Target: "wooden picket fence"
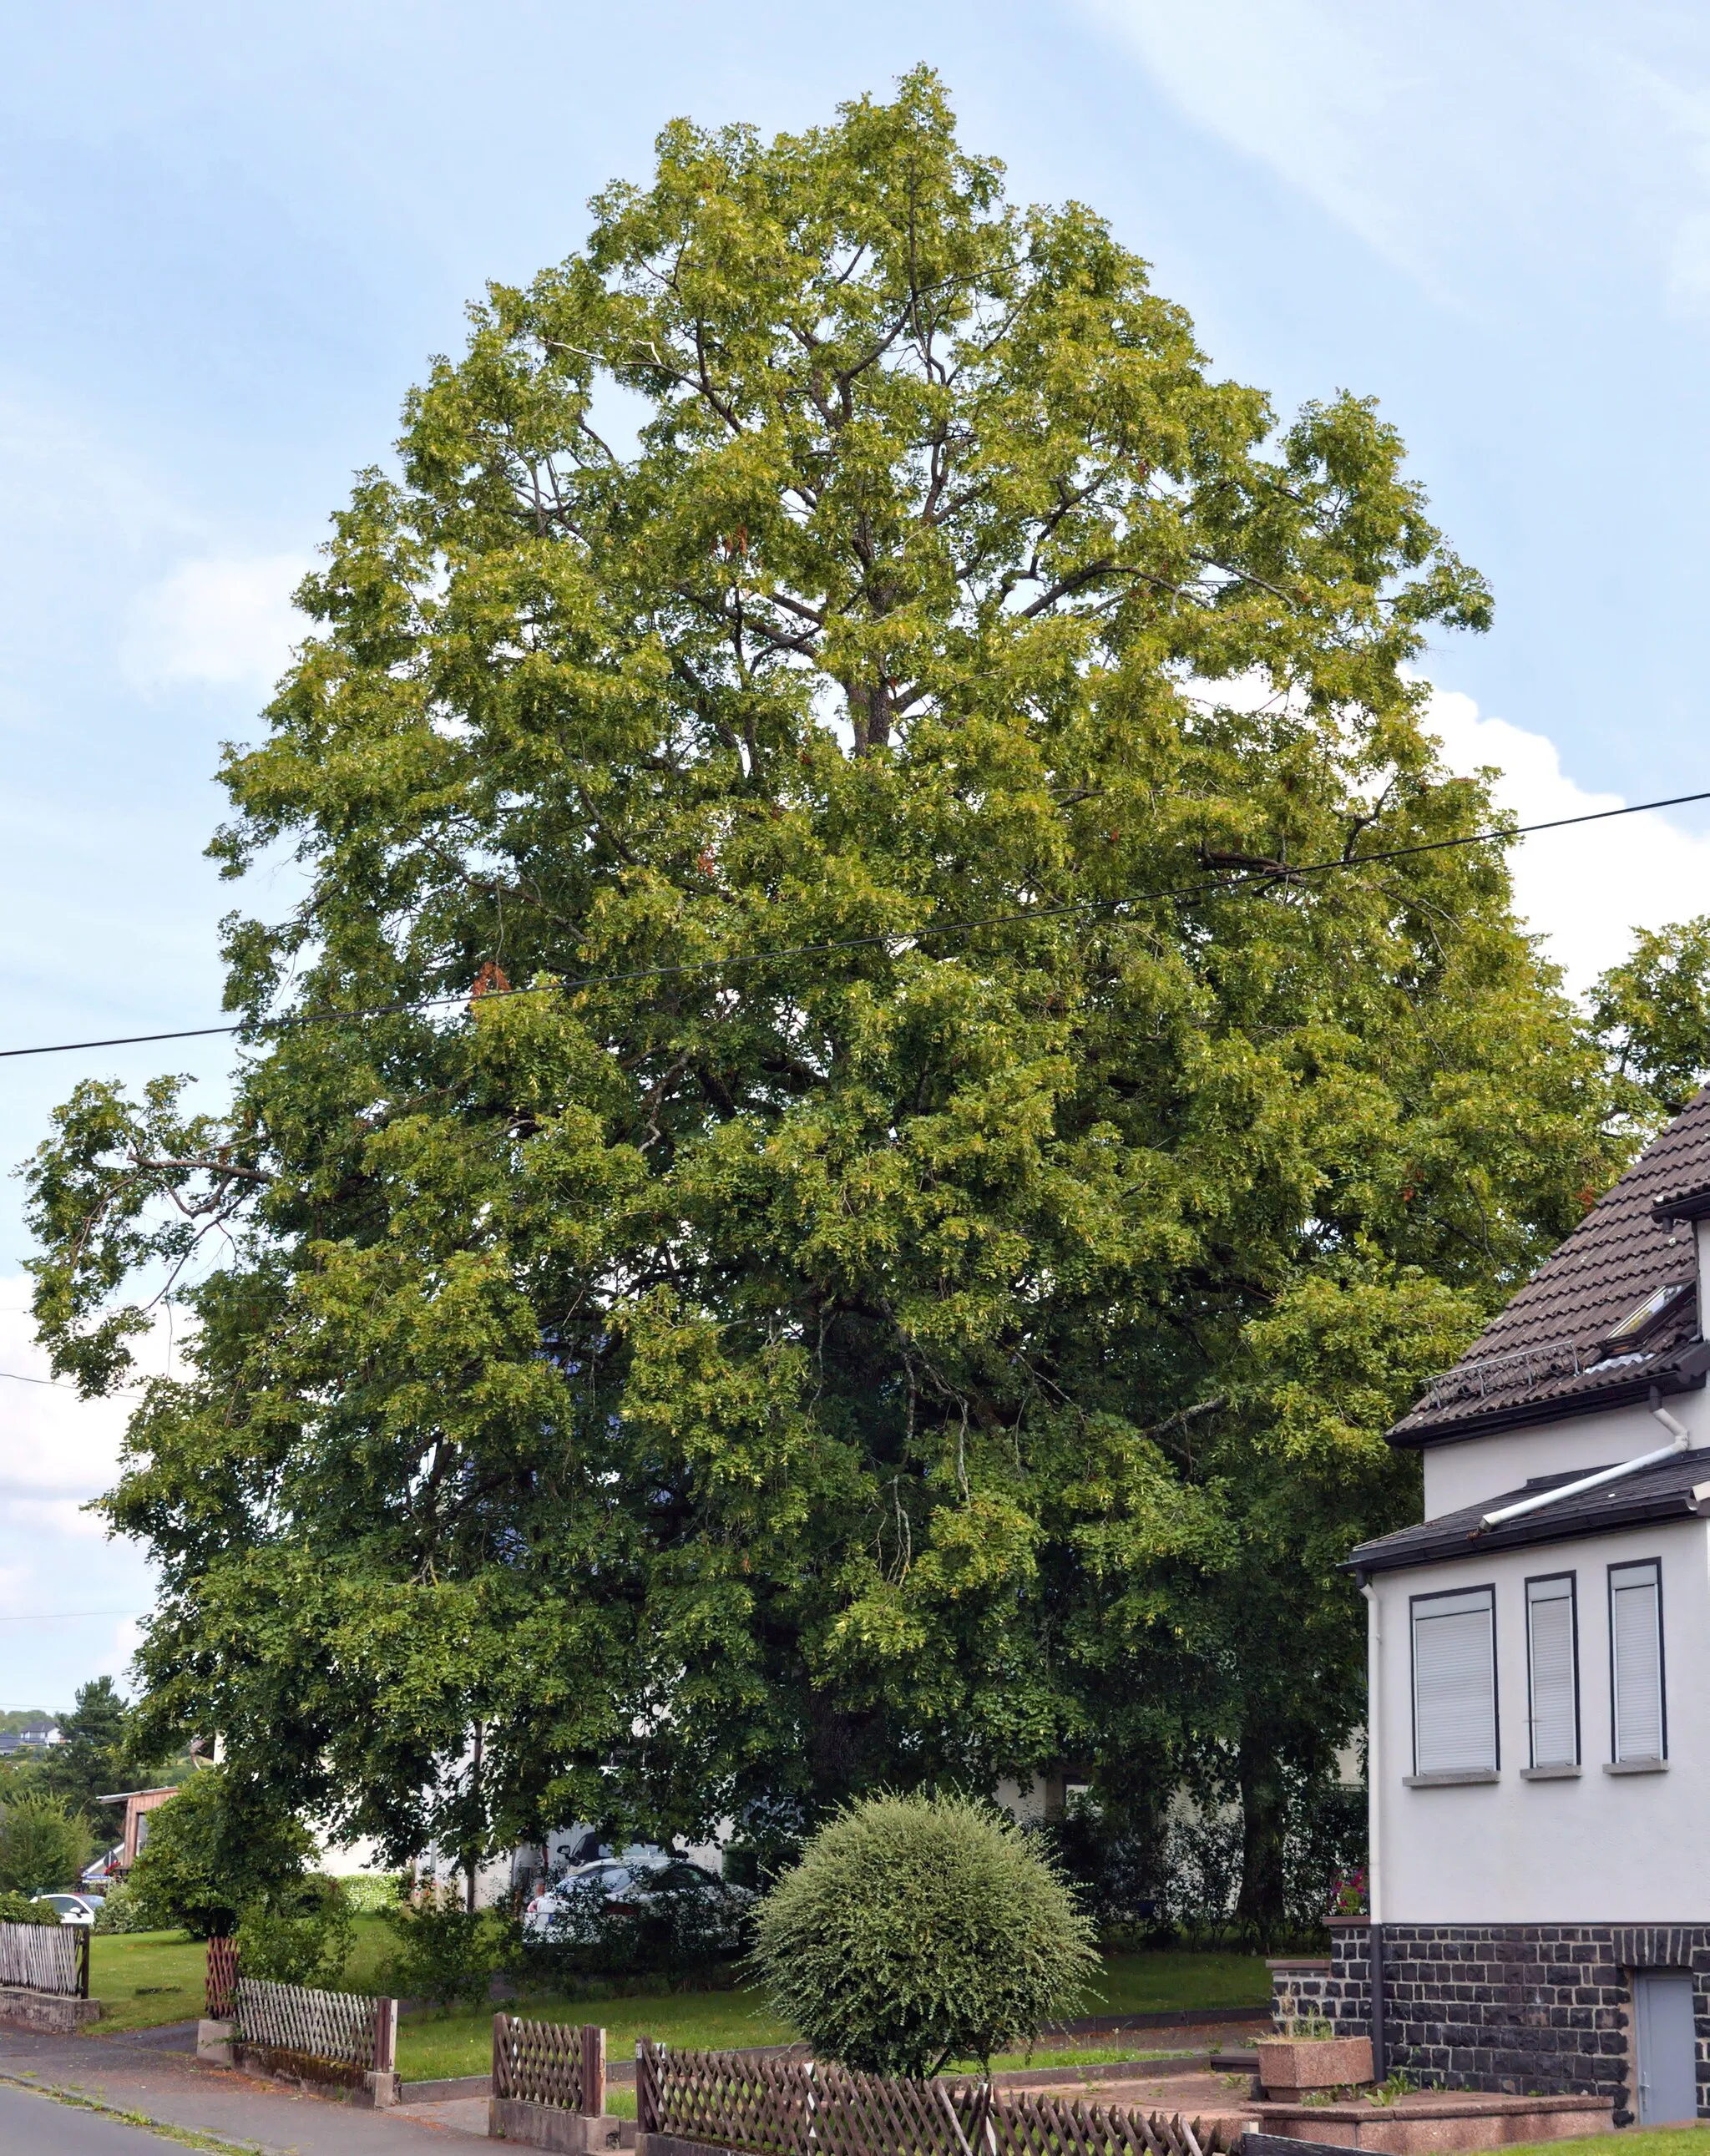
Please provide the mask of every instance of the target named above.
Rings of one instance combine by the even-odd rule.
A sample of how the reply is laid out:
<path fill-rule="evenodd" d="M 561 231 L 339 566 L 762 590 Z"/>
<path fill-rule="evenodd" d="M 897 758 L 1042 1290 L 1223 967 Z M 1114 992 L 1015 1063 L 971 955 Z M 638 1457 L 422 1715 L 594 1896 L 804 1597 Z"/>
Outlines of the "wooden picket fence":
<path fill-rule="evenodd" d="M 526 2020 L 501 2012 L 494 2016 L 491 2092 L 496 2098 L 533 2102 L 594 2118 L 604 2112 L 606 2085 L 605 2030 L 597 2025 L 573 2026 Z"/>
<path fill-rule="evenodd" d="M 236 2041 L 244 2049 L 259 2053 L 264 2070 L 306 2081 L 361 2087 L 368 2073 L 395 2071 L 397 2000 L 335 1993 L 238 1975 L 235 1984 Z"/>
<path fill-rule="evenodd" d="M 798 2057 L 670 2050 L 642 2039 L 637 2048 L 637 2128 L 764 2156 L 1212 2156 L 1227 2148 L 1220 2125 L 1027 2090 L 996 2090 L 987 2082 L 941 2079 L 922 2082 L 860 2073 Z"/>
<path fill-rule="evenodd" d="M 238 1956 L 235 1939 L 229 1937 L 210 1937 L 207 1942 L 205 1972 L 205 2009 L 208 2018 L 223 2021 L 235 2019 L 238 1973 Z"/>
<path fill-rule="evenodd" d="M 28 1988 L 61 1997 L 89 1998 L 90 1931 L 87 1927 L 0 1922 L 0 1986 Z"/>

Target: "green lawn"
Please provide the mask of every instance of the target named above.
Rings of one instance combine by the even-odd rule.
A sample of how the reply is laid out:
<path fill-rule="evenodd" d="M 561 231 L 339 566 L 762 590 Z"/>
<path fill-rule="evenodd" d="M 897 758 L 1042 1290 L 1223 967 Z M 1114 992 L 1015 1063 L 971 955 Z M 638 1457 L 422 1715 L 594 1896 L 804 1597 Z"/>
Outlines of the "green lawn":
<path fill-rule="evenodd" d="M 519 2001 L 516 2010 L 531 2018 L 562 2022 L 597 2021 L 606 2027 L 609 2059 L 632 2057 L 636 2038 L 645 2035 L 687 2048 L 719 2049 L 788 2041 L 791 2033 L 771 2015 L 759 1994 L 742 1989 L 570 2000 L 546 1996 Z M 1251 2005 L 1262 2011 L 1270 1997 L 1268 1974 L 1260 1956 L 1165 1951 L 1107 1955 L 1098 1997 L 1089 1997 L 1078 2010 L 1086 2015 L 1192 2010 L 1212 2006 Z M 485 2071 L 490 2059 L 492 2010 L 485 2008 L 410 2015 L 399 2025 L 398 2067 L 405 2079 L 438 2079 Z"/>
<path fill-rule="evenodd" d="M 179 1931 L 96 1936 L 91 1944 L 90 1992 L 105 2007 L 96 2031 L 132 2030 L 200 2017 L 204 2010 L 205 1944 Z M 391 1943 L 390 1936 L 379 1917 L 355 1918 L 356 1944 L 346 1979 L 357 1991 L 368 1988 Z"/>
<path fill-rule="evenodd" d="M 1710 2156 L 1710 2127 L 1682 2127 L 1640 2131 L 1627 2128 L 1620 2133 L 1620 2156 Z M 1570 2147 L 1588 2146 L 1591 2138 L 1603 2139 L 1601 2136 L 1587 2138 L 1583 2144 L 1577 2136 L 1573 2143 L 1559 2141 L 1538 2144 L 1525 2144 L 1502 2151 L 1502 2156 L 1560 2156 Z"/>
<path fill-rule="evenodd" d="M 1100 1999 L 1090 1999 L 1078 2010 L 1084 2015 L 1168 2011 L 1215 2007 L 1252 2007 L 1260 2011 L 1268 2010 L 1271 1996 L 1270 1978 L 1262 1956 L 1229 1952 L 1158 1951 L 1106 1954 Z"/>
<path fill-rule="evenodd" d="M 636 2038 L 644 2035 L 686 2048 L 716 2049 L 786 2042 L 791 2033 L 771 2015 L 759 1994 L 746 1990 L 710 1990 L 570 1999 L 550 1995 L 519 2001 L 519 2010 L 534 2018 L 565 2022 L 596 2021 L 605 2025 L 612 2060 L 632 2057 Z M 91 1991 L 105 2005 L 100 2030 L 133 2030 L 199 2017 L 203 2010 L 204 1945 L 174 1932 L 95 1937 L 92 1943 Z M 1262 1958 L 1234 1953 L 1163 1951 L 1108 1955 L 1098 1995 L 1081 2004 L 1084 2015 L 1192 2010 L 1209 2006 L 1265 2005 L 1270 1992 Z M 438 2078 L 485 2071 L 490 2061 L 492 2009 L 485 2007 L 409 2015 L 400 2026 L 398 2065 L 406 2079 Z M 372 1989 L 391 1938 L 379 1917 L 356 1918 L 356 1948 L 344 1981 L 355 1991 Z M 1052 2052 L 1066 2065 L 1132 2055 L 1106 2049 Z"/>

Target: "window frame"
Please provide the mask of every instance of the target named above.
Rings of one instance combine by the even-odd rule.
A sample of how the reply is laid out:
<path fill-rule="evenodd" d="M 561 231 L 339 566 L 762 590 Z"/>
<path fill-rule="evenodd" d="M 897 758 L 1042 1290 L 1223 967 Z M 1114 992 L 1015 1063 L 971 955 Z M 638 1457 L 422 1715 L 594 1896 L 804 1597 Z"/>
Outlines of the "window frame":
<path fill-rule="evenodd" d="M 1492 1581 L 1409 1595 L 1410 1693 L 1413 1772 L 1415 1778 L 1422 1773 L 1419 1762 L 1417 1622 L 1419 1604 L 1482 1594 L 1489 1599 L 1490 1632 L 1492 1771 L 1500 1774 L 1502 1763 L 1501 1744 L 1500 1674 L 1497 1632 L 1497 1586 Z"/>
<path fill-rule="evenodd" d="M 1533 1687 L 1533 1658 L 1531 1617 L 1533 1587 L 1564 1579 L 1568 1584 L 1574 1703 L 1574 1756 L 1571 1763 L 1547 1763 L 1551 1765 L 1570 1763 L 1576 1767 L 1583 1765 L 1584 1743 L 1577 1602 L 1577 1572 L 1572 1569 L 1539 1575 L 1528 1575 L 1523 1582 L 1526 1645 L 1528 1761 L 1532 1769 L 1538 1769 Z M 1611 1630 L 1611 1655 L 1613 1651 L 1613 1634 Z"/>
<path fill-rule="evenodd" d="M 1618 1748 L 1618 1712 L 1615 1621 L 1614 1573 L 1617 1571 L 1628 1571 L 1649 1564 L 1655 1577 L 1660 1752 L 1656 1756 L 1661 1762 L 1668 1760 L 1667 1688 L 1663 1595 L 1661 1556 L 1610 1561 L 1606 1567 L 1606 1583 L 1610 1701 L 1610 1761 L 1612 1765 L 1625 1764 Z"/>

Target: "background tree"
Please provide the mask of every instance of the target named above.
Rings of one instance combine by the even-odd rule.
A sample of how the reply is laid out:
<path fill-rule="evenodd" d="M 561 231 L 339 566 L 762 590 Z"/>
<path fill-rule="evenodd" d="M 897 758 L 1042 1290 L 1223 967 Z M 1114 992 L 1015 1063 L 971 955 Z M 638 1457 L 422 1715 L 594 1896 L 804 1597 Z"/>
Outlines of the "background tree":
<path fill-rule="evenodd" d="M 93 1837 L 85 1820 L 62 1801 L 44 1793 L 11 1796 L 0 1813 L 0 1890 L 26 1894 L 74 1890 L 93 1852 Z"/>
<path fill-rule="evenodd" d="M 114 1816 L 95 1799 L 125 1786 L 134 1765 L 126 1749 L 127 1710 L 110 1676 L 102 1676 L 77 1687 L 74 1710 L 59 1722 L 63 1742 L 44 1756 L 39 1770 L 42 1787 L 70 1804 L 86 1819 L 95 1834 L 110 1837 Z"/>
<path fill-rule="evenodd" d="M 176 1293 L 193 1315 L 187 1375 L 149 1382 L 108 1517 L 150 1545 L 163 1586 L 142 1651 L 149 1742 L 218 1727 L 239 1772 L 406 1855 L 431 1839 L 463 1860 L 567 1816 L 674 1834 L 732 1815 L 790 1832 L 860 1789 L 1084 1763 L 1111 1815 L 1141 1818 L 1192 1760 L 1226 1773 L 1248 1807 L 1248 1917 L 1275 1920 L 1281 1788 L 1318 1774 L 1361 1709 L 1360 1609 L 1333 1560 L 1415 1502 L 1380 1428 L 1569 1226 L 1623 1157 L 1603 1060 L 1515 921 L 1499 844 L 1425 851 L 1486 825 L 1483 788 L 1446 775 L 1420 723 L 1423 638 L 1488 619 L 1485 587 L 1444 545 L 1373 405 L 1343 395 L 1279 424 L 1260 391 L 1212 378 L 1187 321 L 1091 210 L 1009 205 L 997 164 L 961 149 L 941 86 L 925 71 L 802 136 L 669 126 L 652 182 L 598 197 L 586 250 L 475 310 L 468 351 L 409 400 L 396 475 L 364 475 L 300 600 L 315 624 L 254 747 L 228 757 L 227 870 L 294 852 L 306 894 L 284 921 L 228 923 L 229 998 L 245 1042 L 229 1114 L 192 1113 L 178 1081 L 79 1087 L 30 1171 L 41 1335 L 88 1392 L 123 1378 L 149 1292 Z"/>
<path fill-rule="evenodd" d="M 1710 1073 L 1710 915 L 1636 935 L 1630 957 L 1600 977 L 1591 998 L 1592 1023 L 1610 1055 L 1630 1112 L 1641 1127 L 1652 1128 L 1684 1107 Z"/>
<path fill-rule="evenodd" d="M 150 1831 L 126 1882 L 137 1912 L 146 1928 L 182 1928 L 198 1938 L 231 1933 L 244 1911 L 255 1908 L 295 1915 L 303 1897 L 307 1865 L 315 1848 L 312 1837 L 297 1819 L 270 1799 L 267 1792 L 227 1765 L 198 1771 L 169 1799 L 149 1815 Z"/>

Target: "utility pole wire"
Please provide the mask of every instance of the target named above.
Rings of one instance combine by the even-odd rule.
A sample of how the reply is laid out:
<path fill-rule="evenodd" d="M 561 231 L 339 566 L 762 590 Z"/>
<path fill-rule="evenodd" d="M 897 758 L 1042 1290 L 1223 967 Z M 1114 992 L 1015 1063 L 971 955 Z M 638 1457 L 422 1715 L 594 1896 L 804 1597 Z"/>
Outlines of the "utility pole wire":
<path fill-rule="evenodd" d="M 0 1380 L 26 1383 L 49 1388 L 77 1390 L 78 1387 L 62 1380 L 0 1370 Z M 122 1389 L 101 1394 L 102 1398 L 141 1397 L 133 1389 Z"/>
<path fill-rule="evenodd" d="M 1222 891 L 1291 881 L 1334 870 L 1353 869 L 1710 800 L 1707 790 L 1526 824 L 1501 824 L 1457 837 L 1294 865 L 1267 862 L 1189 884 L 1111 898 L 1071 901 L 994 915 L 968 917 L 797 946 L 775 947 L 703 960 L 557 979 L 537 985 L 483 988 L 477 1000 L 564 992 L 706 973 L 727 968 L 922 941 L 925 938 L 1091 912 L 1116 912 L 1143 904 L 1184 900 Z M 383 1005 L 296 1014 L 277 1019 L 0 1050 L 0 1060 L 257 1031 L 278 1034 L 315 1024 L 347 1023 L 450 1007 L 472 999 L 465 990 Z"/>

